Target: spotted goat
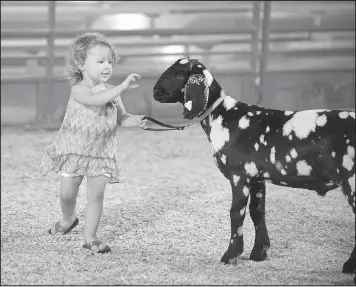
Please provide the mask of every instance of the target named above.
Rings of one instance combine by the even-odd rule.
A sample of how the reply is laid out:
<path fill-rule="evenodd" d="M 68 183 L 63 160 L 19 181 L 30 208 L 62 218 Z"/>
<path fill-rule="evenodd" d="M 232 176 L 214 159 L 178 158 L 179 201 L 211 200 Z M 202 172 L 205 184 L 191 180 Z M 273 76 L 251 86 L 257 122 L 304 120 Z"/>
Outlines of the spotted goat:
<path fill-rule="evenodd" d="M 183 118 L 200 122 L 212 147 L 214 159 L 218 168 L 229 181 L 232 189 L 232 205 L 230 210 L 231 226 L 231 235 L 228 249 L 220 260 L 227 264 L 236 264 L 237 257 L 243 253 L 243 226 L 249 195 L 250 199 L 249 209 L 255 228 L 255 240 L 250 259 L 256 261 L 262 261 L 266 259 L 270 243 L 265 220 L 265 211 L 266 181 L 287 187 L 314 190 L 320 195 L 324 195 L 330 190 L 340 187 L 355 214 L 355 113 L 350 111 L 324 110 L 281 111 L 244 103 L 226 95 L 221 87 L 204 65 L 197 60 L 183 57 L 169 67 L 160 77 L 154 87 L 154 100 L 163 103 L 181 103 L 184 107 Z M 343 273 L 355 273 L 355 247 L 350 257 L 343 265 Z"/>

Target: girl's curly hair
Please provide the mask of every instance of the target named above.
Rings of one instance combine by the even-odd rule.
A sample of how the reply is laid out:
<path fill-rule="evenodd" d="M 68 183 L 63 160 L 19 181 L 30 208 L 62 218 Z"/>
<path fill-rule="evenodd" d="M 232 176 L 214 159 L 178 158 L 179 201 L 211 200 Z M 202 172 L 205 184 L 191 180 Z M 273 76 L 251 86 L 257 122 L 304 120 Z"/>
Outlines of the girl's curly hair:
<path fill-rule="evenodd" d="M 66 65 L 65 78 L 69 81 L 70 85 L 74 85 L 82 81 L 83 77 L 80 65 L 84 65 L 85 61 L 87 57 L 87 53 L 89 49 L 97 45 L 105 46 L 109 48 L 111 52 L 111 56 L 113 64 L 115 64 L 117 59 L 114 46 L 101 34 L 97 33 L 85 33 L 78 36 L 76 40 L 73 43 L 69 50 L 69 55 L 66 59 Z"/>

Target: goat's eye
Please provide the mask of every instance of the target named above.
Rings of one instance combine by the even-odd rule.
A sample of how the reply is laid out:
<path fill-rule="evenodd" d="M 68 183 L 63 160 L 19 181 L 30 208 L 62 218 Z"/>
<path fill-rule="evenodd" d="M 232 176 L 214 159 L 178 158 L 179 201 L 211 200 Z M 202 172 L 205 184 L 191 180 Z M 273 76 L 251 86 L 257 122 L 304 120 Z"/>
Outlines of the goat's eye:
<path fill-rule="evenodd" d="M 175 77 L 179 79 L 184 79 L 185 78 L 184 73 L 185 72 L 179 71 L 175 73 Z"/>

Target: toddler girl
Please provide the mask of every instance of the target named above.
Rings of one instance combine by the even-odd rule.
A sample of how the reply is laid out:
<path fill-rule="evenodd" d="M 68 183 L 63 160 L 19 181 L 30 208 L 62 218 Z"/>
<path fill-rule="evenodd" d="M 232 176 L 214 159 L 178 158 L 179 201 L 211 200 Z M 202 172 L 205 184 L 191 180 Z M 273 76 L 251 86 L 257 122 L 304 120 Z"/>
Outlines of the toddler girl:
<path fill-rule="evenodd" d="M 122 115 L 130 118 L 131 125 L 143 126 L 147 125 L 141 116 L 127 114 L 119 95 L 127 90 L 137 87 L 136 81 L 141 77 L 137 74 L 130 74 L 120 85 L 110 86 L 106 84 L 111 76 L 116 57 L 113 46 L 101 35 L 96 33 L 85 33 L 75 40 L 70 51 L 70 56 L 67 60 L 67 78 L 72 86 L 65 116 L 60 129 L 51 146 L 46 150 L 40 166 L 44 175 L 50 170 L 61 174 L 60 191 L 60 202 L 63 218 L 52 226 L 48 233 L 53 234 L 66 234 L 78 225 L 79 221 L 75 214 L 76 199 L 83 176 L 87 176 L 87 188 L 86 192 L 87 202 L 84 237 L 85 243 L 83 247 L 96 252 L 105 253 L 110 251 L 110 247 L 98 239 L 96 235 L 103 208 L 103 201 L 106 184 L 119 182 L 119 173 L 116 163 L 116 133 L 118 108 Z"/>

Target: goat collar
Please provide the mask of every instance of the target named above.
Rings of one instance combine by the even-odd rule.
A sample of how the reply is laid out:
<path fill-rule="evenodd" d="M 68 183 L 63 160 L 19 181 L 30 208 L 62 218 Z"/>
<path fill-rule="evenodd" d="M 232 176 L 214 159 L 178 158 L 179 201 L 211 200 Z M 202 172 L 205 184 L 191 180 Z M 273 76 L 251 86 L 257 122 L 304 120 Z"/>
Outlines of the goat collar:
<path fill-rule="evenodd" d="M 219 106 L 222 101 L 226 98 L 226 95 L 224 94 L 216 100 L 208 109 L 195 120 L 193 121 L 200 122 L 202 120 L 209 114 Z"/>

